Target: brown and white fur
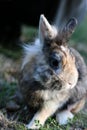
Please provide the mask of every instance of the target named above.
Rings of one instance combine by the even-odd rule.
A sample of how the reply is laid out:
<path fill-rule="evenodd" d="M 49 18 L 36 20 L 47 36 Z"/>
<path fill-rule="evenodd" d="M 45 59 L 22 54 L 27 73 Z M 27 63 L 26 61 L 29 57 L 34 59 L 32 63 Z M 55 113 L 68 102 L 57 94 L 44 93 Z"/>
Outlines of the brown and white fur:
<path fill-rule="evenodd" d="M 77 24 L 77 20 L 74 18 L 70 19 L 64 28 L 59 30 L 55 27 L 50 25 L 44 15 L 40 15 L 39 30 L 39 38 L 35 40 L 34 44 L 24 45 L 25 54 L 22 65 L 20 77 L 19 81 L 20 87 L 20 89 L 23 95 L 25 100 L 31 108 L 33 108 L 37 110 L 37 111 L 34 115 L 34 116 L 27 126 L 30 129 L 39 129 L 39 126 L 36 126 L 35 121 L 35 120 L 39 120 L 41 125 L 44 125 L 45 121 L 51 116 L 56 113 L 56 120 L 61 124 L 66 124 L 68 120 L 68 118 L 73 118 L 74 114 L 81 110 L 85 104 L 85 100 L 87 91 L 87 73 L 86 66 L 83 59 L 77 51 L 72 48 L 68 47 L 67 42 L 71 35 L 74 31 Z"/>

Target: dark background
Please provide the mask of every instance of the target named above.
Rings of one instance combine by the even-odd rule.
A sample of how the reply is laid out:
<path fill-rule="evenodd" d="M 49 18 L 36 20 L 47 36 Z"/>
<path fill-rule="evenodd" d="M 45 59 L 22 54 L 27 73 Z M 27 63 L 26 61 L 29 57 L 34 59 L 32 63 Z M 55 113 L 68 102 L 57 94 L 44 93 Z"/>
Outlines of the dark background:
<path fill-rule="evenodd" d="M 22 0 L 24 1 L 18 0 L 19 1 L 11 0 L 4 0 L 0 1 L 0 41 L 6 42 L 13 41 L 18 40 L 16 39 L 20 36 L 21 30 L 21 26 L 24 24 L 34 26 L 38 26 L 39 18 L 40 14 L 43 13 L 44 13 L 49 20 L 53 20 L 53 19 L 55 15 L 55 13 L 57 9 L 58 4 L 58 0 L 52 1 L 50 3 L 50 0 L 37 0 L 39 1 L 30 0 L 32 1 L 28 0 Z"/>
<path fill-rule="evenodd" d="M 3 45 L 10 44 L 10 43 L 13 44 L 17 43 L 21 34 L 21 26 L 24 25 L 33 26 L 38 27 L 38 25 L 40 14 L 45 14 L 46 18 L 51 22 L 54 22 L 54 19 L 57 23 L 56 17 L 58 13 L 60 13 L 61 0 L 27 0 L 0 0 L 0 44 L 4 43 L 3 44 Z M 76 17 L 80 20 L 84 18 L 83 17 L 85 13 L 85 1 L 87 0 L 63 0 L 67 2 L 65 2 L 65 7 L 62 9 L 63 13 L 61 15 L 60 23 L 63 23 L 61 22 L 68 19 L 72 16 L 74 16 Z M 79 11 L 79 8 L 82 3 L 82 6 Z M 59 15 L 58 16 L 59 18 Z"/>

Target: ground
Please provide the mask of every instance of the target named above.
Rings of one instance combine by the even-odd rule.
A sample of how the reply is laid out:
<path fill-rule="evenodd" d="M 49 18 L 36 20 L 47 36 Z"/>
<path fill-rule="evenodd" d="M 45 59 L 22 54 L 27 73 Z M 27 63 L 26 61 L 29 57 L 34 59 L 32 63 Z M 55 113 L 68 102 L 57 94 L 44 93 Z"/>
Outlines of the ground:
<path fill-rule="evenodd" d="M 28 123 L 30 114 L 26 104 L 24 104 L 22 97 L 19 91 L 18 81 L 18 77 L 20 68 L 21 60 L 21 49 L 18 51 L 9 50 L 0 46 L 0 130 L 27 130 L 25 126 L 26 123 Z M 70 120 L 68 124 L 64 126 L 60 126 L 55 120 L 54 118 L 49 118 L 46 123 L 46 124 L 43 129 L 42 127 L 40 130 L 87 130 L 87 102 L 83 110 L 76 115 L 72 121 Z M 86 60 L 87 54 L 87 44 L 86 46 L 87 41 L 86 32 L 87 32 L 87 28 L 85 25 L 86 21 L 81 27 L 82 28 L 78 28 L 76 33 L 75 34 L 72 38 L 70 42 L 72 46 L 78 50 L 82 55 L 86 63 L 87 63 L 87 58 Z M 21 37 L 22 40 L 27 42 L 27 41 L 31 40 L 31 36 L 32 37 L 34 37 L 37 32 L 38 31 L 31 28 L 29 30 L 28 27 L 22 27 L 23 34 Z M 36 125 L 40 125 L 38 121 L 37 120 Z M 84 27 L 84 33 L 81 32 Z M 79 31 L 80 33 L 80 34 L 78 33 Z M 29 35 L 30 37 L 28 37 Z M 87 19 L 86 20 L 87 22 Z"/>

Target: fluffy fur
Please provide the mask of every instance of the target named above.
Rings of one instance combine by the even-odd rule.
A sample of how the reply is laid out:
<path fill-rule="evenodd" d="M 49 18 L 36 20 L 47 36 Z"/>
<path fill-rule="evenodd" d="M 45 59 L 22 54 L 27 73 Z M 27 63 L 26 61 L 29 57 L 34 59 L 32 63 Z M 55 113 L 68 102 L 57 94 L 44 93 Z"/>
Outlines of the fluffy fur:
<path fill-rule="evenodd" d="M 56 114 L 56 120 L 61 124 L 66 124 L 68 120 L 68 118 L 73 118 L 73 114 L 71 113 L 75 113 L 82 109 L 85 103 L 85 100 L 87 92 L 87 69 L 83 59 L 79 53 L 75 50 L 73 48 L 69 48 L 67 45 L 67 41 L 73 32 L 77 24 L 77 23 L 76 19 L 72 18 L 66 25 L 63 29 L 59 30 L 59 32 L 52 27 L 54 26 L 51 26 L 43 15 L 42 14 L 40 18 L 39 29 L 39 38 L 31 45 L 25 45 L 24 48 L 25 55 L 23 61 L 19 80 L 20 88 L 25 100 L 31 109 L 32 108 L 36 110 L 36 111 L 35 115 L 27 126 L 30 129 L 39 129 L 39 126 L 36 126 L 35 121 L 35 120 L 39 120 L 41 125 L 45 125 L 44 124 L 48 117 L 53 116 L 51 115 Z M 61 119 L 61 114 L 63 119 L 62 121 Z"/>
<path fill-rule="evenodd" d="M 42 44 L 40 44 L 40 40 L 38 39 L 36 39 L 33 45 L 33 42 L 31 45 L 25 44 L 23 45 L 24 51 L 24 57 L 22 67 L 23 69 L 24 67 L 30 60 L 30 59 L 36 55 L 38 54 L 36 53 L 40 53 L 42 49 L 40 48 L 42 48 Z"/>

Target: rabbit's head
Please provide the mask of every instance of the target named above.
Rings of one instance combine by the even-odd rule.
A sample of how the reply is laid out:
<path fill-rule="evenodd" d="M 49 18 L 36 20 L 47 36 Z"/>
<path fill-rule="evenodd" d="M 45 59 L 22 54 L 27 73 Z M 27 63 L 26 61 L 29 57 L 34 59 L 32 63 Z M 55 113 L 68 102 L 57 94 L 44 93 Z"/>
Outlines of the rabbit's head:
<path fill-rule="evenodd" d="M 35 46 L 33 50 L 34 50 L 30 57 L 30 61 L 32 65 L 32 74 L 31 74 L 34 80 L 38 82 L 46 89 L 59 89 L 57 90 L 72 88 L 76 85 L 78 77 L 78 74 L 75 63 L 75 58 L 68 46 L 67 44 L 68 40 L 74 31 L 77 24 L 77 20 L 75 18 L 71 18 L 68 22 L 64 27 L 63 29 L 59 29 L 59 32 L 58 29 L 55 27 L 50 25 L 46 18 L 42 15 L 40 16 L 39 29 L 39 38 L 36 42 L 34 46 Z"/>

